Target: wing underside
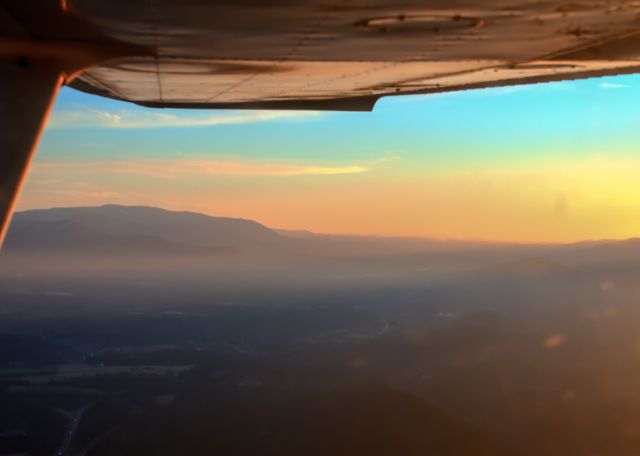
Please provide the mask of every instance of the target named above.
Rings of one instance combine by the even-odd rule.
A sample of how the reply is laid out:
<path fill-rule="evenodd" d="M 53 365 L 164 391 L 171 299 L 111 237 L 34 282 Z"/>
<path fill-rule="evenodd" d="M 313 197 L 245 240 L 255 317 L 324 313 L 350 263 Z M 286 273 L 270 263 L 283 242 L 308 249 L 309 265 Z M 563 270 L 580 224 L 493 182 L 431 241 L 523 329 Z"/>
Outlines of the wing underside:
<path fill-rule="evenodd" d="M 339 0 L 213 1 L 69 0 L 70 8 L 97 25 L 101 32 L 116 39 L 153 49 L 153 55 L 117 59 L 91 68 L 72 84 L 80 90 L 155 107 L 371 110 L 379 97 L 389 95 L 429 93 L 637 72 L 640 68 L 640 3 L 619 1 L 566 2 L 562 1 L 520 2 L 497 0 L 424 0 Z"/>

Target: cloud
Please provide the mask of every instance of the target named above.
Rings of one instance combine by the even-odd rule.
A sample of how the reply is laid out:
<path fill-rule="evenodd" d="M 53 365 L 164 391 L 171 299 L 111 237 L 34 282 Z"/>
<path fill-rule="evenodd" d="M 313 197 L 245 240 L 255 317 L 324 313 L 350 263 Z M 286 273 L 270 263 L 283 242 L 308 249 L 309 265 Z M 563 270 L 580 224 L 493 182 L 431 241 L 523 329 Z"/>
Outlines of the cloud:
<path fill-rule="evenodd" d="M 236 160 L 205 159 L 201 160 L 128 160 L 124 161 L 61 163 L 49 162 L 35 164 L 32 171 L 35 175 L 42 174 L 73 172 L 105 174 L 128 174 L 165 179 L 178 179 L 182 177 L 216 175 L 239 176 L 301 176 L 324 175 L 355 174 L 367 172 L 371 169 L 369 165 L 315 165 L 255 162 Z"/>
<path fill-rule="evenodd" d="M 621 84 L 604 82 L 600 84 L 600 87 L 605 90 L 612 89 L 628 88 L 630 86 L 623 84 Z"/>
<path fill-rule="evenodd" d="M 219 111 L 213 114 L 209 111 L 195 111 L 188 114 L 180 114 L 147 110 L 121 110 L 117 112 L 112 112 L 95 109 L 84 105 L 80 105 L 73 109 L 61 109 L 54 111 L 47 128 L 56 129 L 81 128 L 136 128 L 143 129 L 150 128 L 185 127 L 201 127 L 221 125 L 246 124 L 284 120 L 300 120 L 316 118 L 324 114 L 312 111 L 279 111 L 265 110 L 235 111 Z"/>
<path fill-rule="evenodd" d="M 26 189 L 36 191 L 46 191 L 47 193 L 70 194 L 80 198 L 85 197 L 91 197 L 107 199 L 121 195 L 115 191 L 105 189 L 90 183 L 79 181 L 73 181 L 54 179 L 34 179 Z"/>

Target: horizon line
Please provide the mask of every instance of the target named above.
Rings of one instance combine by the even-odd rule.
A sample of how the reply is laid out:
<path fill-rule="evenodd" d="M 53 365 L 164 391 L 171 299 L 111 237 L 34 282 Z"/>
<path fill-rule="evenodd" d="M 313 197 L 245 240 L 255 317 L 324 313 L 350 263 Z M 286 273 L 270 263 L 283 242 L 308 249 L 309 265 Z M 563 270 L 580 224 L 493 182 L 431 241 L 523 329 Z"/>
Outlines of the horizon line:
<path fill-rule="evenodd" d="M 139 208 L 154 209 L 172 213 L 185 213 L 214 218 L 222 218 L 254 222 L 270 230 L 281 233 L 285 232 L 296 233 L 307 233 L 311 235 L 337 237 L 353 237 L 398 240 L 430 241 L 435 242 L 498 245 L 545 246 L 569 246 L 583 244 L 598 244 L 629 241 L 640 238 L 640 236 L 621 238 L 584 239 L 568 242 L 519 241 L 507 240 L 495 240 L 452 238 L 433 236 L 410 236 L 364 233 L 332 232 L 319 232 L 304 228 L 278 228 L 270 226 L 252 218 L 223 215 L 218 215 L 190 210 L 180 210 L 144 204 L 130 204 L 106 203 L 101 205 L 58 206 L 25 209 L 14 212 L 16 215 L 31 212 L 65 209 L 92 209 L 108 207 Z"/>

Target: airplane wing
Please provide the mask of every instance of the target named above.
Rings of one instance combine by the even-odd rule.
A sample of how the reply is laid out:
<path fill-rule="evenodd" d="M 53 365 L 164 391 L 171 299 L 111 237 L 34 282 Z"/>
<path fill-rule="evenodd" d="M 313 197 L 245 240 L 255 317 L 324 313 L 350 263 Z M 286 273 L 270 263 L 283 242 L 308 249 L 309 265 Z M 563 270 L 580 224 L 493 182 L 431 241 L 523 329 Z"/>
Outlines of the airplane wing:
<path fill-rule="evenodd" d="M 151 107 L 343 110 L 369 111 L 382 96 L 432 93 L 640 72 L 640 2 L 619 0 L 566 1 L 464 0 L 0 0 L 0 85 L 3 157 L 0 181 L 5 199 L 0 199 L 0 214 L 9 214 L 24 170 L 27 165 L 48 106 L 59 85 L 51 89 L 51 81 L 59 81 L 86 92 Z M 10 118 L 17 105 L 24 111 L 21 121 Z M 5 231 L 7 216 L 0 217 L 0 235 Z M 29 93 L 33 103 L 17 103 Z"/>
<path fill-rule="evenodd" d="M 88 92 L 155 107 L 371 110 L 377 99 L 387 95 L 428 93 L 636 72 L 640 69 L 640 3 L 632 1 L 551 1 L 533 2 L 506 0 L 296 0 L 250 1 L 246 0 L 188 1 L 166 0 L 68 0 L 71 7 L 109 37 L 153 49 L 154 56 L 122 58 L 96 66 L 83 73 L 71 86 Z"/>

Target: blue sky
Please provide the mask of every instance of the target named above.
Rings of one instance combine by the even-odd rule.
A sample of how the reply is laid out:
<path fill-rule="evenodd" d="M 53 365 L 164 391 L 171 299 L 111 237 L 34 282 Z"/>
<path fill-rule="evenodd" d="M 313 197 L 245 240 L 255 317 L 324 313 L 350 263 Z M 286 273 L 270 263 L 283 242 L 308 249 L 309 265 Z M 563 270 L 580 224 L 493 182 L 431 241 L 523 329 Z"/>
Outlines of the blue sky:
<path fill-rule="evenodd" d="M 64 89 L 56 103 L 54 116 L 41 147 L 41 155 L 50 154 L 51 158 L 69 157 L 119 156 L 133 149 L 139 156 L 183 153 L 212 154 L 226 153 L 269 158 L 292 157 L 313 160 L 346 160 L 378 153 L 380 149 L 401 150 L 416 156 L 437 155 L 424 150 L 426 146 L 453 152 L 456 158 L 490 159 L 496 155 L 503 159 L 508 147 L 541 147 L 551 152 L 549 145 L 562 145 L 563 141 L 580 141 L 582 146 L 595 146 L 615 140 L 624 142 L 623 135 L 632 133 L 640 116 L 636 107 L 640 90 L 636 75 L 620 77 L 471 91 L 428 96 L 390 97 L 381 99 L 372 113 L 286 113 L 279 119 L 276 111 L 274 120 L 252 121 L 252 111 L 157 110 L 84 94 L 72 89 Z M 248 119 L 227 125 L 198 125 L 206 120 L 244 115 Z M 171 123 L 157 121 L 157 115 L 176 116 L 180 121 Z M 121 117 L 120 123 L 101 117 L 100 113 Z M 126 128 L 128 122 L 135 126 L 136 122 L 142 128 Z"/>
<path fill-rule="evenodd" d="M 640 134 L 639 124 L 640 76 L 614 77 L 423 96 L 393 97 L 380 100 L 372 113 L 176 110 L 148 109 L 63 88 L 44 136 L 19 207 L 24 208 L 115 202 L 153 205 L 258 219 L 274 227 L 314 229 L 318 231 L 514 240 L 565 241 L 596 237 L 626 237 L 640 231 L 640 194 L 626 171 L 636 163 L 636 147 Z M 417 209 L 435 214 L 430 220 L 414 216 Z M 529 227 L 534 221 L 545 220 L 538 233 Z M 486 220 L 476 211 L 478 205 L 486 210 Z M 559 220 L 557 207 L 568 208 Z"/>

